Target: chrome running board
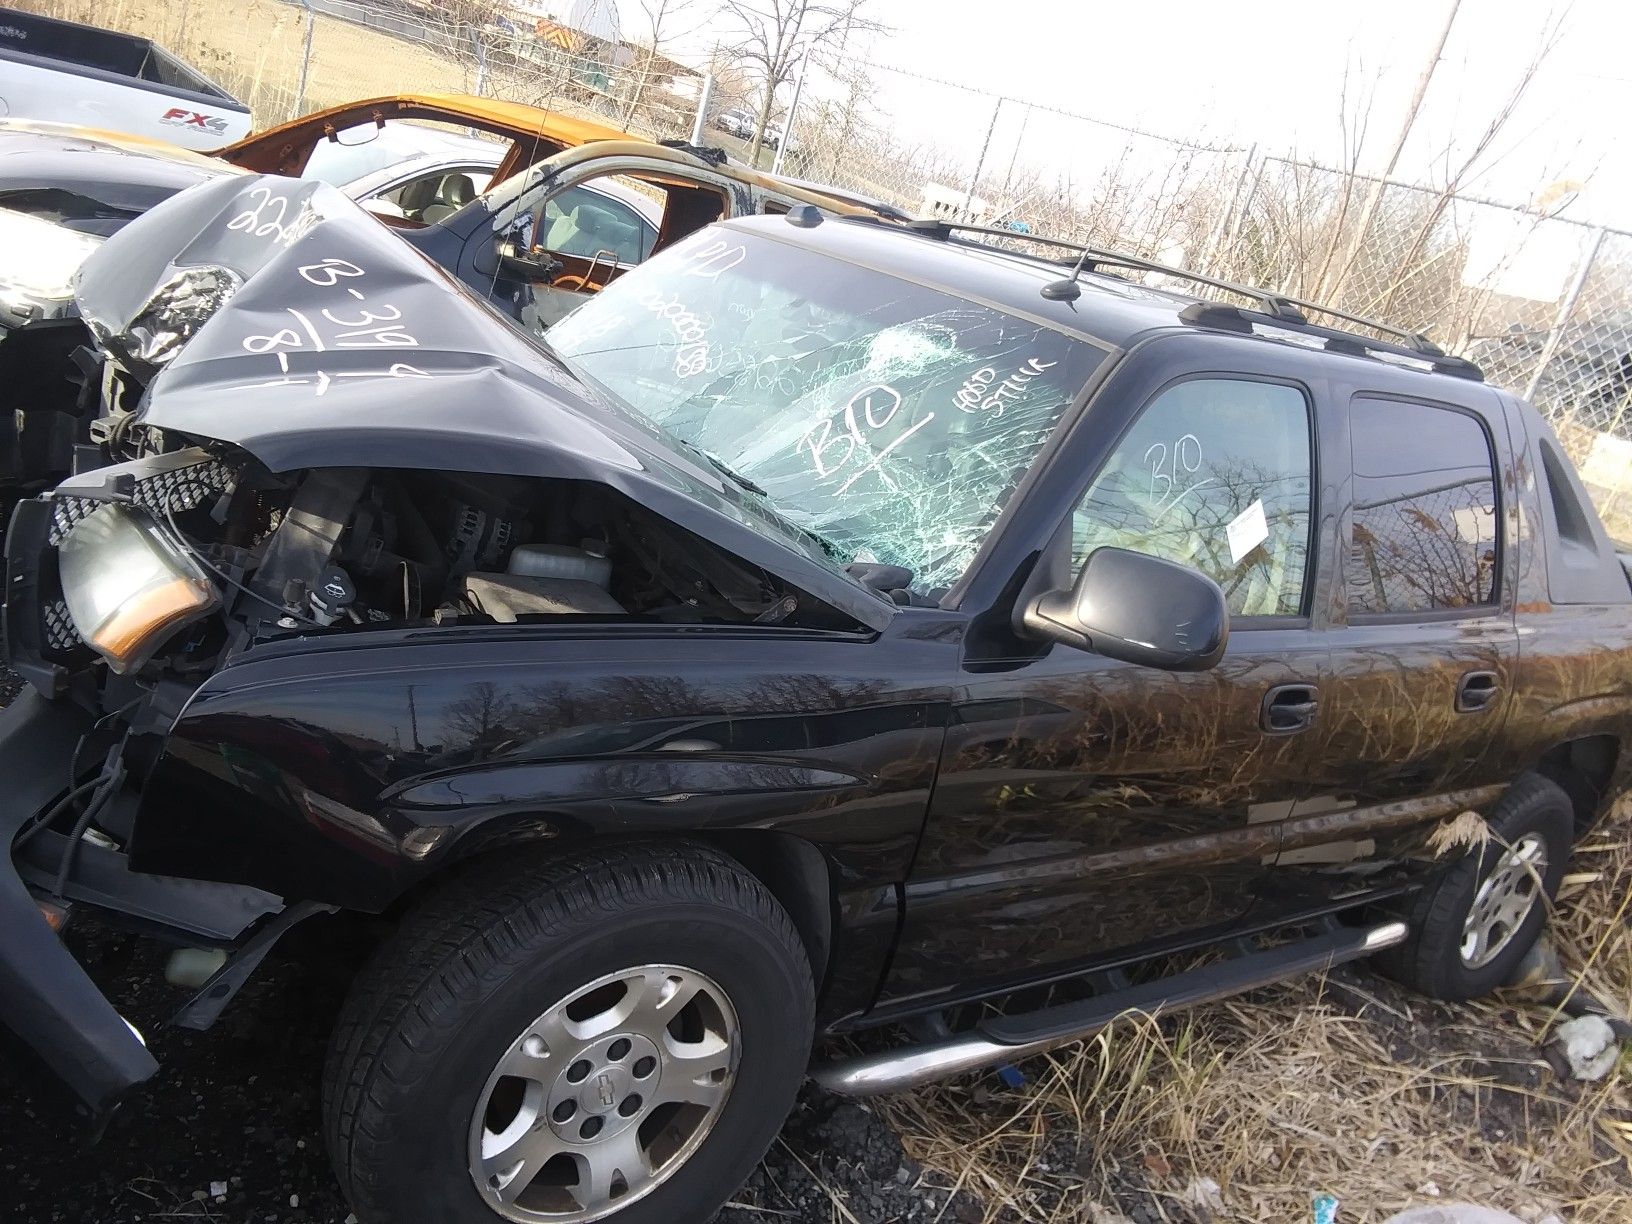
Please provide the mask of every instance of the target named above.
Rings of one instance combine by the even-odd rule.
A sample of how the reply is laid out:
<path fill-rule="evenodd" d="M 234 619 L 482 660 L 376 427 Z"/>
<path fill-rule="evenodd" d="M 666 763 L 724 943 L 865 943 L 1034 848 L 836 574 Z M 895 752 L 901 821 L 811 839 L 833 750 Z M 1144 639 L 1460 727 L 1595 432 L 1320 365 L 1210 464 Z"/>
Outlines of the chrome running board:
<path fill-rule="evenodd" d="M 1100 996 L 1020 1015 L 988 1017 L 971 1032 L 936 1042 L 820 1063 L 811 1068 L 811 1077 L 825 1089 L 846 1096 L 869 1096 L 905 1090 L 964 1072 L 1002 1065 L 1093 1035 L 1122 1016 L 1165 1014 L 1362 958 L 1403 942 L 1411 933 L 1404 922 L 1390 922 L 1376 926 L 1327 932 L 1309 939 L 1248 954 Z"/>

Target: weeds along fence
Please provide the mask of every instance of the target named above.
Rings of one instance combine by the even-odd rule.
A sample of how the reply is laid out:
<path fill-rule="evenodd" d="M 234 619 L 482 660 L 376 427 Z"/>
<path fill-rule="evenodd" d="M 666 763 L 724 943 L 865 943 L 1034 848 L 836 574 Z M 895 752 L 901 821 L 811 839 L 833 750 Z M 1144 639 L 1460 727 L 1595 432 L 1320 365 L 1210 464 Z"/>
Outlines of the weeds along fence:
<path fill-rule="evenodd" d="M 1305 298 L 1424 334 L 1481 364 L 1490 382 L 1528 396 L 1549 416 L 1576 462 L 1614 535 L 1632 542 L 1632 234 L 1556 216 L 1570 196 L 1521 206 L 1319 165 L 1199 136 L 1179 139 L 854 59 L 815 78 L 791 117 L 784 170 L 884 199 L 912 211 L 1082 240 Z M 20 0 L 22 7 L 153 37 L 251 104 L 261 127 L 336 102 L 397 92 L 463 92 L 508 99 L 598 119 L 654 139 L 689 136 L 704 91 L 702 74 L 640 47 L 533 18 L 493 19 L 494 5 L 473 0 Z M 750 100 L 750 82 L 724 64 L 714 78 L 710 115 Z M 711 126 L 708 138 L 745 158 L 746 145 Z"/>

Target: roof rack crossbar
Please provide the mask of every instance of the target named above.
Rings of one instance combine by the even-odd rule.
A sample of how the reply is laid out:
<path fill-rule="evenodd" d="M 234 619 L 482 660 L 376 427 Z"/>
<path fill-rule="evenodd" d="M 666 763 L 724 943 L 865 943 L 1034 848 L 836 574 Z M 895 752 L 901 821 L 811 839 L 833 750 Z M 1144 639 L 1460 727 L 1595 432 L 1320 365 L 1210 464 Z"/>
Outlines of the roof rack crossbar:
<path fill-rule="evenodd" d="M 1163 264 L 1131 253 L 1099 248 L 1077 242 L 990 226 L 926 218 L 905 227 L 945 240 L 959 234 L 976 234 L 1022 241 L 1072 252 L 1075 257 L 1065 262 L 1078 271 L 1094 272 L 1099 266 L 1124 267 L 1206 286 L 1246 298 L 1256 304 L 1263 318 L 1252 321 L 1304 330 L 1331 341 L 1349 342 L 1366 352 L 1386 352 L 1423 359 L 1446 372 L 1483 379 L 1478 367 L 1462 358 L 1450 357 L 1424 334 L 1317 302 Z M 1308 314 L 1322 315 L 1394 337 L 1397 342 L 1379 341 L 1309 321 Z M 1223 317 L 1209 310 L 1205 314 L 1209 325 L 1219 326 Z M 1205 307 L 1217 304 L 1199 303 Z"/>

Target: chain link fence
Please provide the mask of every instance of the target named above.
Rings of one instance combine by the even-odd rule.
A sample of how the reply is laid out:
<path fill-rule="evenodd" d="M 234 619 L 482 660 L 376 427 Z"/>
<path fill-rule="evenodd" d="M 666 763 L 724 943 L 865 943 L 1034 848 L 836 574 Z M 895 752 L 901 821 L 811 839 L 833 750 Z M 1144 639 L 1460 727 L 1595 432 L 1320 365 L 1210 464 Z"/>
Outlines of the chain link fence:
<path fill-rule="evenodd" d="M 1632 538 L 1632 234 L 1561 219 L 1545 206 L 1516 206 L 1452 191 L 1382 180 L 1207 139 L 1177 139 L 867 62 L 851 60 L 805 91 L 797 114 L 774 116 L 789 127 L 784 171 L 883 199 L 911 211 L 1084 241 L 1333 306 L 1427 335 L 1482 365 L 1490 382 L 1528 396 L 1551 418 L 1617 538 Z M 609 41 L 535 17 L 494 18 L 494 6 L 467 0 L 107 0 L 25 0 L 24 8 L 152 36 L 251 104 L 260 127 L 355 98 L 407 91 L 476 93 L 586 116 L 658 139 L 689 136 L 703 93 L 703 74 L 637 45 Z M 751 100 L 751 84 L 722 63 L 714 82 L 710 115 Z M 747 144 L 711 125 L 708 139 L 745 159 Z M 906 118 L 934 116 L 931 134 L 909 131 Z"/>

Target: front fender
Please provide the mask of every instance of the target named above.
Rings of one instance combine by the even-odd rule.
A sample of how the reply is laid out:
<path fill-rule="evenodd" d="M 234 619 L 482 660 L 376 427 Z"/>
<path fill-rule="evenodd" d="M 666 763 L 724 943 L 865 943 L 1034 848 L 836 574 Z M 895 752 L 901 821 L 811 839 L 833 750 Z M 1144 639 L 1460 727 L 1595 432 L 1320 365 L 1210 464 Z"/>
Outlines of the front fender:
<path fill-rule="evenodd" d="M 876 643 L 833 635 L 731 630 L 609 635 L 565 628 L 523 632 L 507 627 L 486 635 L 427 643 L 424 634 L 359 634 L 360 645 L 268 651 L 220 671 L 203 685 L 179 716 L 144 783 L 131 849 L 135 869 L 250 884 L 290 897 L 375 912 L 451 861 L 495 840 L 774 829 L 814 844 L 833 865 L 837 889 L 876 886 L 903 879 L 923 821 L 946 718 L 948 687 L 912 679 L 880 680 Z M 913 642 L 897 648 L 908 657 L 934 648 Z"/>

